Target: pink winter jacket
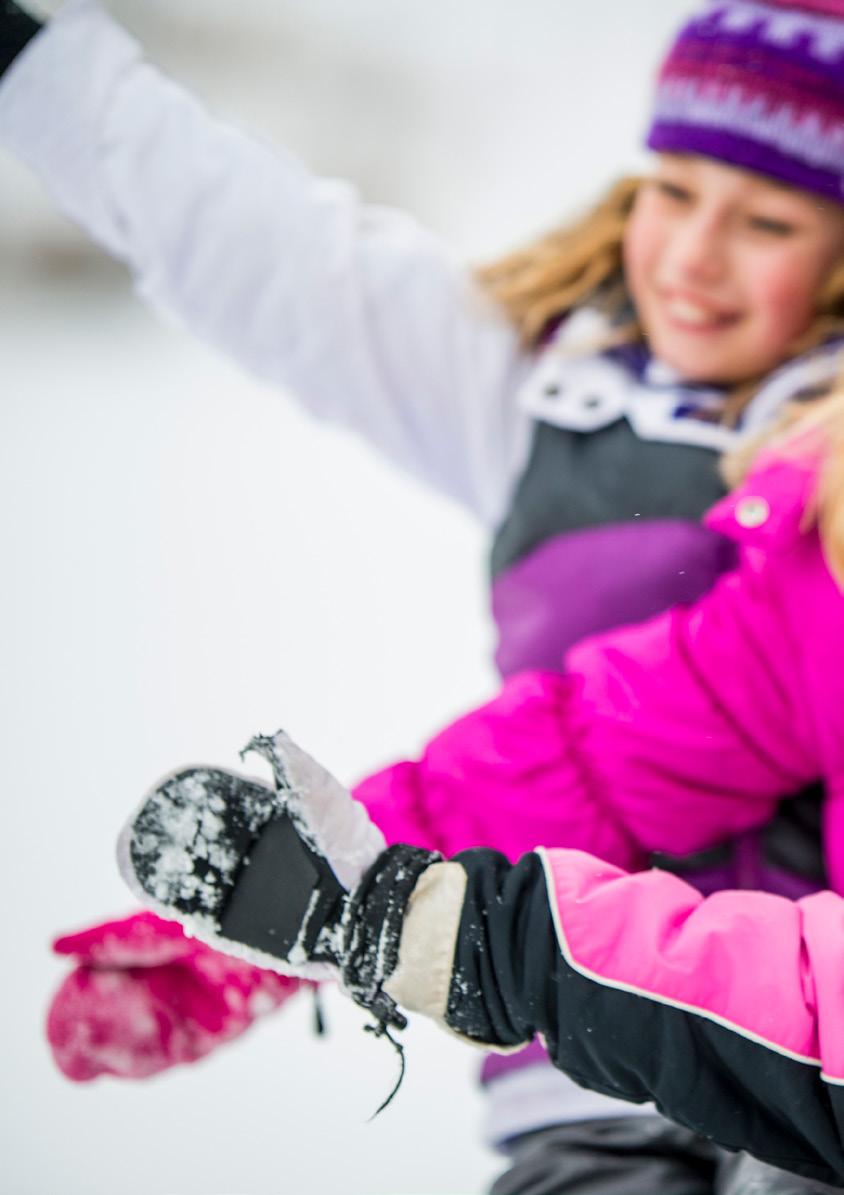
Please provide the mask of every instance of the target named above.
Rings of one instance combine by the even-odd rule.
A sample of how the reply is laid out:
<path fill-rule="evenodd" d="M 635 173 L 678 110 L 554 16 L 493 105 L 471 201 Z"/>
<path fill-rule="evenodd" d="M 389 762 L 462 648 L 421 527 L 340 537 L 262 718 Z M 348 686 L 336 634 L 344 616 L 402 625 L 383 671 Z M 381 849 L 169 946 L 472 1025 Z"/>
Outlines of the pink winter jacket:
<path fill-rule="evenodd" d="M 436 847 L 448 855 L 475 845 L 492 845 L 514 859 L 539 844 L 579 848 L 628 869 L 643 866 L 654 850 L 680 854 L 698 850 L 767 822 L 780 799 L 819 779 L 826 789 L 823 825 L 825 859 L 831 887 L 844 893 L 844 598 L 826 566 L 817 531 L 804 529 L 804 513 L 812 496 L 815 468 L 806 461 L 769 458 L 756 467 L 742 486 L 708 512 L 707 525 L 735 540 L 741 548 L 738 565 L 693 606 L 674 608 L 642 624 L 613 630 L 583 641 L 567 654 L 564 674 L 524 672 L 507 681 L 495 699 L 451 725 L 428 745 L 419 761 L 399 763 L 365 780 L 355 791 L 389 839 Z"/>

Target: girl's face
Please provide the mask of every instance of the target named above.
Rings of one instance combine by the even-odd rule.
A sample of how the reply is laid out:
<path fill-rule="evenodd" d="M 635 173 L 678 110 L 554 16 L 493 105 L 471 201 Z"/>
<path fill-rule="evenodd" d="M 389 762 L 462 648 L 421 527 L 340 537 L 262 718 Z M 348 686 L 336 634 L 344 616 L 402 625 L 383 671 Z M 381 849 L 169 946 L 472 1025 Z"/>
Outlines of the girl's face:
<path fill-rule="evenodd" d="M 638 194 L 625 234 L 624 257 L 627 283 L 652 352 L 688 380 L 732 384 L 768 372 L 782 360 L 794 340 L 812 323 L 818 292 L 836 261 L 844 255 L 844 207 L 754 174 L 697 156 L 663 155 Z"/>

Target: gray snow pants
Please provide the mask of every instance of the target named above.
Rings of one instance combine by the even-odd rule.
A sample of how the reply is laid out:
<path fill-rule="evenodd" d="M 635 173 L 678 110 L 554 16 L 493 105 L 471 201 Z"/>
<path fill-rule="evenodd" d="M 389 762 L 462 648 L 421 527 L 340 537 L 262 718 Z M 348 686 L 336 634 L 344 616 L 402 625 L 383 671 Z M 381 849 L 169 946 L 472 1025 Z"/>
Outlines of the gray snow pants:
<path fill-rule="evenodd" d="M 744 1154 L 728 1154 L 687 1130 L 656 1115 L 580 1121 L 552 1127 L 516 1138 L 509 1147 L 510 1167 L 493 1185 L 489 1195 L 827 1195 L 841 1190 L 775 1169 Z"/>

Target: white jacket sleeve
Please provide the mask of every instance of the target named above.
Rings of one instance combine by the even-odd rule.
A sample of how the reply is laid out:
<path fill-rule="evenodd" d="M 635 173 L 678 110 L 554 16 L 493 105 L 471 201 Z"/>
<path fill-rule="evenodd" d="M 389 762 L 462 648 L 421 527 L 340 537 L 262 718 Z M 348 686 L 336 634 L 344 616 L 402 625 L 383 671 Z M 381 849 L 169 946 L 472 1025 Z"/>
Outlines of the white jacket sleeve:
<path fill-rule="evenodd" d="M 512 331 L 435 238 L 403 214 L 363 205 L 349 185 L 315 179 L 291 155 L 251 140 L 211 118 L 196 101 L 143 60 L 139 47 L 93 0 L 72 0 L 15 60 L 0 84 L 0 142 L 35 170 L 64 211 L 112 254 L 128 264 L 145 299 L 263 379 L 294 392 L 309 412 L 355 429 L 399 465 L 468 506 L 490 525 L 500 517 L 527 452 L 530 426 L 515 404 L 515 391 L 531 364 Z"/>

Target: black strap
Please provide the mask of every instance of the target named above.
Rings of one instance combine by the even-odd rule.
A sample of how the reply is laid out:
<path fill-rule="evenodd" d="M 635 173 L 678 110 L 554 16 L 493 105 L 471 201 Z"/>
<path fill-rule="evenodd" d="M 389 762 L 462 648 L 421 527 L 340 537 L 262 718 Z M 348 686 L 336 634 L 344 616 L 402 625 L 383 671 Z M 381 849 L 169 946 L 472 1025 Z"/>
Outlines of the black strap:
<path fill-rule="evenodd" d="M 382 853 L 348 898 L 341 970 L 344 984 L 355 1001 L 372 1012 L 377 1021 L 402 1029 L 407 1021 L 381 986 L 397 965 L 402 925 L 408 901 L 417 881 L 425 869 L 442 858 L 438 853 L 404 845 L 394 845 Z"/>

